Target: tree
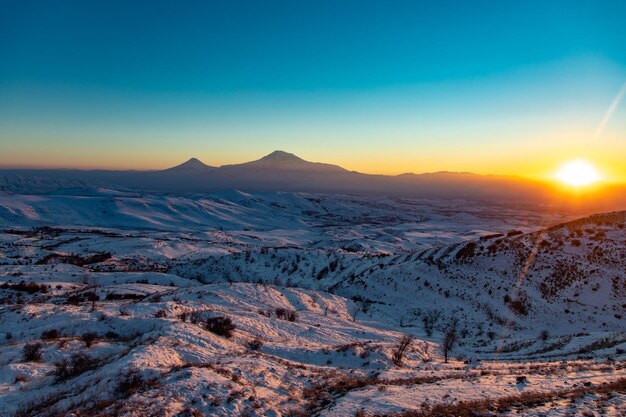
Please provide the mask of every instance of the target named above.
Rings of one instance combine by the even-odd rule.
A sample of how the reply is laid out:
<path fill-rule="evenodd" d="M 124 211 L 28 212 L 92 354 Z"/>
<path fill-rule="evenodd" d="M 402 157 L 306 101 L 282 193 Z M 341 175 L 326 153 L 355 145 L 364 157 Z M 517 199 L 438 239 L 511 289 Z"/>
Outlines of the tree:
<path fill-rule="evenodd" d="M 453 347 L 457 340 L 456 328 L 453 326 L 445 333 L 443 344 L 444 362 L 448 364 L 448 355 Z"/>
<path fill-rule="evenodd" d="M 428 337 L 431 337 L 433 333 L 433 329 L 435 325 L 439 319 L 440 315 L 438 312 L 434 311 L 428 311 L 422 318 L 424 326 L 424 329 Z"/>
<path fill-rule="evenodd" d="M 96 301 L 99 301 L 99 296 L 94 292 L 88 292 L 86 295 L 86 299 L 92 303 L 91 311 L 95 311 L 96 309 Z"/>
<path fill-rule="evenodd" d="M 94 332 L 85 332 L 81 337 L 82 340 L 85 344 L 88 349 L 92 346 L 98 335 Z"/>
<path fill-rule="evenodd" d="M 87 301 L 91 301 L 92 305 L 91 311 L 95 311 L 96 307 L 95 302 L 100 300 L 96 293 L 98 289 L 98 281 L 94 275 L 90 275 L 85 273 L 81 275 L 81 282 L 87 287 L 82 289 L 84 290 L 88 288 L 91 289 L 90 291 L 83 293 L 83 295 Z"/>
<path fill-rule="evenodd" d="M 400 340 L 397 345 L 393 352 L 392 356 L 392 360 L 396 366 L 401 366 L 402 361 L 405 353 L 411 343 L 412 343 L 413 339 L 410 335 L 404 335 Z"/>

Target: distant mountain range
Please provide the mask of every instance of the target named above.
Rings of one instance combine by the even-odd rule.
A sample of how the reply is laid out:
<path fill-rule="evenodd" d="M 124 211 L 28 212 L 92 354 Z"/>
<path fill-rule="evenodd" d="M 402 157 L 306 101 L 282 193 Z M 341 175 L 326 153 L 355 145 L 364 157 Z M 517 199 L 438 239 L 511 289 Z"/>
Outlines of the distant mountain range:
<path fill-rule="evenodd" d="M 348 170 L 336 165 L 307 161 L 293 154 L 282 151 L 275 151 L 260 159 L 245 163 L 216 167 L 207 165 L 195 158 L 169 169 L 150 171 L 121 170 L 31 169 L 10 169 L 0 170 L 0 191 L 18 193 L 40 193 L 53 192 L 63 189 L 86 190 L 98 188 L 108 188 L 146 192 L 193 193 L 237 189 L 245 191 L 278 191 L 339 193 L 428 198 L 442 198 L 503 199 L 544 204 L 585 207 L 594 206 L 592 210 L 626 208 L 626 194 L 623 187 L 614 187 L 603 191 L 601 199 L 598 194 L 582 199 L 557 193 L 553 184 L 510 176 L 481 175 L 459 172 L 441 172 L 422 174 L 404 174 L 395 176 L 366 174 Z"/>

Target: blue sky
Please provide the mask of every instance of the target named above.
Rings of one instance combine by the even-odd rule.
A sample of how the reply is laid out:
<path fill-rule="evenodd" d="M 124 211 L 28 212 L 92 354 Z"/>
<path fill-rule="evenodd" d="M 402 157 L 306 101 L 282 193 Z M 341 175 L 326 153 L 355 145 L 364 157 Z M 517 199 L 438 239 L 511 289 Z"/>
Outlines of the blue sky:
<path fill-rule="evenodd" d="M 159 168 L 193 155 L 213 164 L 238 162 L 281 148 L 310 159 L 328 161 L 363 171 L 393 173 L 444 169 L 537 174 L 555 161 L 543 159 L 557 150 L 567 157 L 585 153 L 611 166 L 610 155 L 598 156 L 597 144 L 588 140 L 626 78 L 626 3 L 620 2 L 462 2 L 275 1 L 183 2 L 99 1 L 53 2 L 4 1 L 0 23 L 0 164 L 7 166 L 54 166 Z M 603 147 L 613 152 L 624 151 L 624 110 L 618 110 L 606 129 Z M 527 165 L 519 164 L 520 151 Z"/>

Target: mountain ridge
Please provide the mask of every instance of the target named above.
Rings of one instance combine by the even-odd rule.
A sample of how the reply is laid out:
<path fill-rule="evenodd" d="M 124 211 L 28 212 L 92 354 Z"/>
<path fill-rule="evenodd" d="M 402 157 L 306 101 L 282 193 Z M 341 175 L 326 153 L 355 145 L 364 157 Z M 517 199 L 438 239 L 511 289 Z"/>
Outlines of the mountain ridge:
<path fill-rule="evenodd" d="M 392 175 L 370 174 L 347 170 L 337 165 L 307 161 L 289 152 L 278 150 L 253 161 L 216 167 L 208 165 L 194 157 L 178 165 L 163 170 L 139 171 L 76 170 L 66 169 L 0 169 L 0 191 L 12 193 L 48 193 L 69 188 L 91 190 L 99 188 L 122 189 L 129 191 L 167 193 L 202 193 L 236 189 L 246 192 L 304 192 L 427 198 L 472 199 L 491 201 L 505 200 L 532 204 L 568 207 L 581 213 L 616 210 L 626 208 L 626 186 L 597 186 L 585 193 L 584 200 L 574 193 L 563 192 L 554 183 L 512 176 L 484 175 L 466 172 L 441 171 L 433 173 Z"/>

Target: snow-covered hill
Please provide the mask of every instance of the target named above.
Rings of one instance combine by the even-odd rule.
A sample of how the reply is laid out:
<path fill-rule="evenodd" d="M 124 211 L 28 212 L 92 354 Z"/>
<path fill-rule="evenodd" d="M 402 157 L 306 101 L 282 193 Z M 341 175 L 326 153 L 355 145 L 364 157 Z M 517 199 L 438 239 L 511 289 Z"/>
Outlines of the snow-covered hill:
<path fill-rule="evenodd" d="M 626 211 L 571 220 L 566 215 L 463 200 L 383 199 L 330 194 L 225 192 L 187 196 L 151 195 L 96 189 L 88 195 L 0 195 L 0 411 L 6 415 L 196 416 L 207 415 L 344 416 L 363 415 L 463 415 L 463 407 L 486 412 L 556 415 L 552 411 L 619 413 L 626 397 L 626 324 Z"/>

